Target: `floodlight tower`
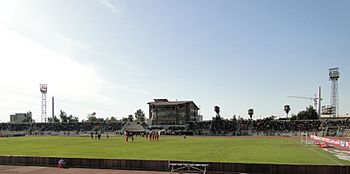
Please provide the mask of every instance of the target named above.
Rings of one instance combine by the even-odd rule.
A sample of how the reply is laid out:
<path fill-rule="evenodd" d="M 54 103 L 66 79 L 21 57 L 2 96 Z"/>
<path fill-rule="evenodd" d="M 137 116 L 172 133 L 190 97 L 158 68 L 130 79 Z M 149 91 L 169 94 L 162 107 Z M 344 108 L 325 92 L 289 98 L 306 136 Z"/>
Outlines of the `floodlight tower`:
<path fill-rule="evenodd" d="M 46 98 L 47 90 L 47 84 L 40 84 L 40 90 L 42 95 L 41 99 L 42 97 L 41 106 L 41 122 L 46 122 L 47 116 L 47 102 Z"/>
<path fill-rule="evenodd" d="M 334 117 L 338 117 L 339 115 L 339 103 L 338 88 L 339 70 L 339 68 L 332 68 L 330 69 L 329 70 L 329 79 L 331 82 L 331 91 L 330 102 L 332 110 L 332 116 Z"/>

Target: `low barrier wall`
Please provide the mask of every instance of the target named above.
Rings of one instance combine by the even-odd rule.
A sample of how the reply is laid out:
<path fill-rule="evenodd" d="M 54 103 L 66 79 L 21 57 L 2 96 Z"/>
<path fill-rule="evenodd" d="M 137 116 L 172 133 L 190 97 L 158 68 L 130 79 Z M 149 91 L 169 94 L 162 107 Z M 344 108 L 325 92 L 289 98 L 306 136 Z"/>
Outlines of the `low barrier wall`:
<path fill-rule="evenodd" d="M 237 163 L 199 162 L 202 163 L 209 164 L 208 173 L 227 173 L 238 172 L 260 174 L 350 174 L 350 166 L 321 165 L 297 165 L 275 164 L 253 164 Z M 134 160 L 112 159 L 100 159 L 78 158 L 63 158 L 69 167 L 83 168 L 112 169 L 137 170 L 168 171 L 170 170 L 168 165 L 170 161 L 159 160 Z M 0 165 L 15 165 L 38 166 L 47 166 L 52 167 L 57 166 L 58 161 L 62 158 L 48 157 L 41 157 L 19 156 L 0 156 Z M 200 163 L 197 162 L 171 161 L 173 163 Z"/>
<path fill-rule="evenodd" d="M 143 170 L 166 171 L 168 170 L 168 161 L 146 160 L 132 160 L 110 159 L 100 159 L 78 158 L 65 158 L 45 157 L 41 157 L 19 156 L 0 156 L 0 165 L 17 165 L 40 166 L 47 166 L 52 167 L 57 166 L 59 160 L 64 159 L 68 167 L 85 168 L 118 169 Z"/>

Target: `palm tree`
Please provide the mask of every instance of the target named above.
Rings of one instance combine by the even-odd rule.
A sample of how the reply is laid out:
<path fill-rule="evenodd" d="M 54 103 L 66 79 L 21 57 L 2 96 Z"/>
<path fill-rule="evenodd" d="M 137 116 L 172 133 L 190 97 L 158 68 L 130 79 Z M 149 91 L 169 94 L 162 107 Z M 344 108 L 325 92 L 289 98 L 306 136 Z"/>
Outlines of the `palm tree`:
<path fill-rule="evenodd" d="M 253 109 L 249 109 L 248 112 L 249 117 L 250 115 L 250 118 L 251 120 L 254 113 L 254 110 Z"/>
<path fill-rule="evenodd" d="M 290 110 L 290 105 L 284 105 L 284 111 L 286 112 L 287 116 L 288 119 L 288 114 Z"/>
<path fill-rule="evenodd" d="M 220 107 L 218 106 L 214 106 L 214 111 L 216 112 L 216 116 L 219 117 L 220 117 L 219 113 L 220 115 Z"/>

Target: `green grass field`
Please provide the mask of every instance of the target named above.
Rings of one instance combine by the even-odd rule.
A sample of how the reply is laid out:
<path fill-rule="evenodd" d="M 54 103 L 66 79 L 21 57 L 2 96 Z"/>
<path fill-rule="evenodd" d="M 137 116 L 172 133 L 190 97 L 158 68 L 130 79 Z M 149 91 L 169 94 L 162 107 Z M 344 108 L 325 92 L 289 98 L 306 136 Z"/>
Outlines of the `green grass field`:
<path fill-rule="evenodd" d="M 100 140 L 91 139 L 88 137 L 26 137 L 4 138 L 0 139 L 0 155 L 38 156 L 61 157 L 113 158 L 118 159 L 137 159 L 160 160 L 175 160 L 198 161 L 225 162 L 260 163 L 306 164 L 336 164 L 349 165 L 350 162 L 337 159 L 337 158 L 317 147 L 313 146 L 306 147 L 295 139 L 291 138 L 250 138 L 243 137 L 239 138 L 225 137 L 187 137 L 187 139 L 180 137 L 163 136 L 159 141 L 151 141 L 141 137 L 137 137 L 133 143 L 124 143 L 124 137 L 114 137 L 107 139 L 104 137 Z"/>

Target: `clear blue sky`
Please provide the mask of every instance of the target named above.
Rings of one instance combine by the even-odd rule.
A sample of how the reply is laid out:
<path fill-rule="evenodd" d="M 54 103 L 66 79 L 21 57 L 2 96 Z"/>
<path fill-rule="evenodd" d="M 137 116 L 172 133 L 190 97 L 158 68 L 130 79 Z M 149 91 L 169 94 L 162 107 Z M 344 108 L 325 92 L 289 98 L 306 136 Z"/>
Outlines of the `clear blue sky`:
<path fill-rule="evenodd" d="M 9 114 L 31 110 L 38 121 L 40 117 L 40 100 L 39 83 L 48 83 L 48 97 L 56 96 L 56 111 L 61 110 L 85 120 L 88 113 L 96 112 L 98 117 L 116 116 L 120 118 L 133 113 L 140 108 L 148 114 L 147 103 L 155 98 L 167 98 L 171 100 L 193 100 L 200 108 L 205 120 L 214 116 L 214 105 L 220 106 L 222 117 L 231 118 L 233 114 L 247 117 L 247 109 L 253 108 L 257 118 L 273 115 L 284 116 L 283 105 L 291 104 L 291 113 L 296 113 L 312 104 L 311 100 L 292 99 L 285 97 L 291 95 L 313 97 L 319 84 L 321 86 L 325 105 L 329 104 L 330 86 L 328 79 L 328 68 L 339 67 L 341 75 L 339 82 L 340 114 L 349 113 L 350 97 L 349 91 L 350 87 L 350 1 L 343 0 L 331 1 L 304 1 L 300 0 L 278 1 L 261 0 L 249 1 L 224 0 L 216 1 L 174 0 L 167 1 L 157 0 L 148 1 L 70 0 L 21 0 L 1 0 L 0 5 L 0 37 L 6 39 L 0 39 L 0 76 L 2 80 L 0 90 L 0 121 L 9 121 Z M 49 106 L 48 116 L 52 111 Z"/>

